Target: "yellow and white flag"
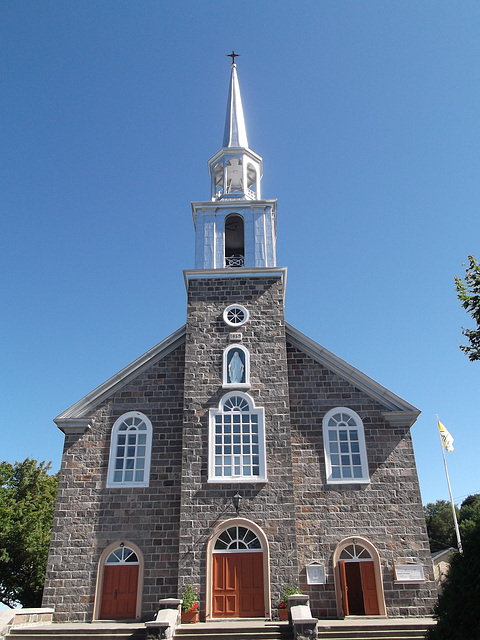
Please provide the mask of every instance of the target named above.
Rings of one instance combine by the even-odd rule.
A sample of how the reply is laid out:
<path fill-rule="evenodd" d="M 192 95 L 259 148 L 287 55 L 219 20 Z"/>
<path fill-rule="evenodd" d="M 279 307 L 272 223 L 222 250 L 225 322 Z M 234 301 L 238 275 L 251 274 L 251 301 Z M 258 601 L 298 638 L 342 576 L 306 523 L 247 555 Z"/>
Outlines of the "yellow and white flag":
<path fill-rule="evenodd" d="M 455 450 L 453 446 L 454 439 L 452 436 L 440 420 L 438 420 L 438 426 L 440 433 L 441 439 L 446 450 L 450 452 Z"/>

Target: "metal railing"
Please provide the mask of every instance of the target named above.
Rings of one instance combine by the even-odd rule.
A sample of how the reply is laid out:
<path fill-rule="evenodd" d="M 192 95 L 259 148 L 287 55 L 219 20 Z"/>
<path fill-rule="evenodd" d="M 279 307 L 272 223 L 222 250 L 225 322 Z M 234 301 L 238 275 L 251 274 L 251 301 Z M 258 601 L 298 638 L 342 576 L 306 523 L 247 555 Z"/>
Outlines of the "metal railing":
<path fill-rule="evenodd" d="M 227 268 L 230 267 L 244 267 L 245 265 L 245 261 L 244 256 L 240 255 L 239 256 L 235 256 L 225 257 L 225 265 Z"/>

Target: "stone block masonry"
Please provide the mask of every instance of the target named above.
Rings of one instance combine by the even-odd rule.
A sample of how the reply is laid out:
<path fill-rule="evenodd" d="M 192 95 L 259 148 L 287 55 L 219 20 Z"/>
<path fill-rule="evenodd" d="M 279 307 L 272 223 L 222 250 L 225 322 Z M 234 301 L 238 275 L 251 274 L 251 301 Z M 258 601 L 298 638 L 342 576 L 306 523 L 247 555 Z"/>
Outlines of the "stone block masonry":
<path fill-rule="evenodd" d="M 339 614 L 339 577 L 334 575 L 334 554 L 341 541 L 356 536 L 368 540 L 378 552 L 387 616 L 428 616 L 437 597 L 409 428 L 397 420 L 390 425 L 383 415 L 391 409 L 332 371 L 289 341 L 284 319 L 284 284 L 282 271 L 249 273 L 233 270 L 227 275 L 196 274 L 189 280 L 186 332 L 173 350 L 159 357 L 88 411 L 88 428 L 66 434 L 43 605 L 55 608 L 56 621 L 89 621 L 99 614 L 102 553 L 113 543 L 135 544 L 141 554 L 141 619 L 153 619 L 159 599 L 182 595 L 184 586 L 190 583 L 199 593 L 201 615 L 211 615 L 212 558 L 207 555 L 212 534 L 238 517 L 253 523 L 265 536 L 269 550 L 265 612 L 275 613 L 283 583 L 297 582 L 310 599 L 312 615 L 319 618 L 336 618 Z M 242 389 L 264 413 L 267 482 L 212 481 L 209 477 L 209 410 L 218 408 L 222 397 L 233 389 L 223 387 L 223 355 L 232 335 L 250 354 L 250 388 Z M 322 419 L 329 410 L 343 405 L 358 413 L 364 424 L 370 484 L 326 484 Z M 128 411 L 143 412 L 154 427 L 149 487 L 106 487 L 111 433 L 115 420 Z M 394 561 L 410 557 L 425 567 L 426 583 L 400 584 L 394 580 Z M 237 302 L 249 311 L 249 320 L 241 326 L 228 326 L 222 317 L 226 307 Z M 314 560 L 326 566 L 326 584 L 307 585 L 306 566 Z M 238 493 L 242 496 L 238 513 L 231 498 Z"/>
<path fill-rule="evenodd" d="M 55 607 L 55 621 L 92 621 L 100 554 L 114 541 L 134 542 L 143 553 L 144 573 L 142 617 L 152 620 L 159 599 L 177 593 L 177 581 L 182 443 L 184 346 L 182 345 L 97 406 L 90 416 L 90 428 L 83 433 L 66 436 L 63 454 L 43 605 Z M 106 488 L 111 431 L 116 419 L 124 413 L 133 410 L 143 412 L 152 422 L 153 432 L 150 483 L 148 487 Z"/>
<path fill-rule="evenodd" d="M 338 544 L 348 536 L 360 536 L 369 540 L 377 549 L 380 555 L 387 612 L 388 616 L 420 616 L 429 615 L 436 600 L 432 565 L 410 432 L 409 427 L 391 427 L 382 416 L 386 408 L 300 351 L 295 346 L 287 344 L 292 435 L 292 451 L 296 509 L 297 541 L 302 589 L 309 593 L 312 610 L 319 617 L 336 617 L 337 609 L 334 585 L 333 554 Z M 323 416 L 335 406 L 345 406 L 354 410 L 361 416 L 364 424 L 368 463 L 371 483 L 364 485 L 344 485 L 326 484 L 325 460 L 322 427 Z M 401 557 L 410 557 L 423 564 L 427 581 L 421 584 L 403 585 L 394 582 L 393 562 Z M 325 585 L 307 586 L 304 566 L 314 560 L 326 565 L 327 581 Z"/>
<path fill-rule="evenodd" d="M 213 527 L 236 516 L 231 500 L 238 491 L 242 497 L 240 516 L 255 522 L 265 533 L 270 543 L 270 573 L 273 599 L 277 602 L 282 584 L 297 575 L 297 559 L 291 454 L 289 404 L 282 276 L 191 279 L 188 290 L 186 341 L 182 484 L 180 535 L 180 555 L 179 580 L 181 584 L 194 584 L 200 593 L 203 606 L 206 601 L 206 549 Z M 208 409 L 218 408 L 221 397 L 229 390 L 222 389 L 222 353 L 229 344 L 229 335 L 234 331 L 242 334 L 241 344 L 250 352 L 250 397 L 265 410 L 265 443 L 267 455 L 268 483 L 249 484 L 230 482 L 208 483 Z M 228 326 L 223 320 L 223 310 L 232 303 L 242 304 L 251 314 L 247 323 L 237 328 Z"/>

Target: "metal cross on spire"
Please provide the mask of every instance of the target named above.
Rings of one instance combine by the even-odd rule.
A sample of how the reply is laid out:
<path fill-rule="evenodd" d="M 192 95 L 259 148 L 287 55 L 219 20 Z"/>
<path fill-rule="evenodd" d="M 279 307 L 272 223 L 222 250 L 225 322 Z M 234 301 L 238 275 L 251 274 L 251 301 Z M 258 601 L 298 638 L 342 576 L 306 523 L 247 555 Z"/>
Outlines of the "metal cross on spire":
<path fill-rule="evenodd" d="M 227 57 L 231 57 L 232 59 L 232 65 L 236 64 L 235 63 L 235 58 L 240 56 L 240 54 L 236 54 L 233 49 L 231 54 L 226 54 Z"/>

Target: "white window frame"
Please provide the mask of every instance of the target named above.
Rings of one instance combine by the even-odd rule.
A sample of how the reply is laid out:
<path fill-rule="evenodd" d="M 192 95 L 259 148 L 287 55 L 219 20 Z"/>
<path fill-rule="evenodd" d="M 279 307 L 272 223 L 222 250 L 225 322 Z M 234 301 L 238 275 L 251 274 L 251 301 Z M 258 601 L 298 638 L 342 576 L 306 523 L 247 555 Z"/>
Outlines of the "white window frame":
<path fill-rule="evenodd" d="M 248 350 L 240 344 L 233 344 L 225 348 L 223 354 L 223 388 L 250 389 L 250 355 Z M 228 382 L 228 355 L 230 351 L 236 350 L 237 349 L 244 353 L 244 376 L 245 382 L 241 383 L 233 382 Z"/>
<path fill-rule="evenodd" d="M 343 407 L 335 407 L 326 414 L 323 419 L 323 431 L 326 477 L 327 484 L 365 484 L 370 483 L 370 478 L 369 473 L 363 423 L 360 417 L 356 412 L 349 408 Z M 348 434 L 346 439 L 342 444 L 347 443 L 349 451 L 343 454 L 348 455 L 351 461 L 349 465 L 343 465 L 351 468 L 361 466 L 362 477 L 333 477 L 333 472 L 332 467 L 338 465 L 332 465 L 332 456 L 337 455 L 341 456 L 342 452 L 332 452 L 330 446 L 329 431 L 348 431 L 351 429 L 358 431 L 358 439 L 355 444 L 358 442 L 358 451 L 352 451 L 351 446 L 353 442 Z M 337 414 L 346 414 L 356 423 L 354 427 L 337 427 L 329 426 L 329 421 Z M 353 455 L 360 455 L 360 465 L 354 465 L 353 459 Z"/>
<path fill-rule="evenodd" d="M 152 426 L 151 422 L 144 414 L 137 411 L 131 411 L 124 414 L 117 419 L 112 428 L 108 471 L 107 478 L 107 487 L 113 488 L 128 487 L 149 487 L 149 482 L 152 440 Z M 145 424 L 146 428 L 145 435 L 146 435 L 145 444 L 135 444 L 135 447 L 141 446 L 145 446 L 144 476 L 142 481 L 129 480 L 115 481 L 115 477 L 117 454 L 117 446 L 124 446 L 119 443 L 119 436 L 126 434 L 128 436 L 129 430 L 120 433 L 120 428 L 126 420 L 132 418 L 139 419 Z M 136 454 L 135 459 L 135 471 L 138 457 Z M 136 434 L 139 431 L 135 430 Z"/>
<path fill-rule="evenodd" d="M 243 305 L 239 304 L 231 304 L 224 309 L 223 315 L 223 319 L 226 324 L 231 327 L 239 327 L 245 324 L 249 319 L 249 313 L 247 309 Z M 242 311 L 244 315 L 244 319 L 240 322 L 232 322 L 228 317 L 229 312 L 237 308 Z"/>
<path fill-rule="evenodd" d="M 265 438 L 264 417 L 264 408 L 256 407 L 252 398 L 247 394 L 240 391 L 232 391 L 222 397 L 217 408 L 209 410 L 209 446 L 208 483 L 251 483 L 267 483 Z M 248 420 L 244 423 L 240 422 L 241 426 L 240 435 L 240 442 L 235 442 L 234 436 L 238 435 L 232 428 L 231 433 L 227 432 L 228 424 L 224 417 L 233 417 L 237 415 L 247 415 L 252 416 L 256 416 L 255 420 Z M 249 411 L 244 413 L 236 410 L 225 411 L 224 406 L 232 398 L 237 396 L 249 404 Z M 257 475 L 249 474 L 245 475 L 243 469 L 254 466 L 253 457 L 258 455 L 259 472 Z M 216 475 L 216 470 L 220 467 L 225 470 L 230 467 L 233 472 L 228 475 Z M 251 465 L 244 464 L 247 456 L 251 456 Z M 235 465 L 235 456 L 240 456 L 240 465 Z M 235 474 L 235 466 L 239 466 L 241 473 Z M 258 444 L 258 454 L 254 452 L 254 444 Z M 240 453 L 236 453 L 234 447 L 240 445 Z M 254 433 L 255 425 L 258 425 L 258 434 Z M 244 445 L 251 447 L 249 451 L 244 450 Z M 227 459 L 230 455 L 232 459 L 230 466 Z M 255 442 L 255 435 L 258 435 L 258 443 Z M 230 453 L 226 447 L 231 446 Z M 243 424 L 247 429 L 245 434 Z M 238 424 L 232 421 L 231 425 Z M 231 440 L 227 441 L 230 434 Z M 219 427 L 219 433 L 215 433 Z"/>

